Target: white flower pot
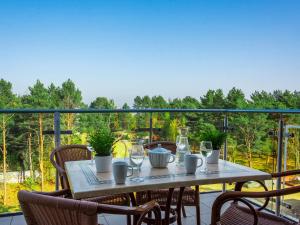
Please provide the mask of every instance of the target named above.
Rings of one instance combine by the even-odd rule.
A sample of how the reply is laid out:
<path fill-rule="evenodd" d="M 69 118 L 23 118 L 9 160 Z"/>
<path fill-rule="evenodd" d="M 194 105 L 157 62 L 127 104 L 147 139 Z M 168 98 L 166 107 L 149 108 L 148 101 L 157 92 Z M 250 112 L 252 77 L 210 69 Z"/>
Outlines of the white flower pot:
<path fill-rule="evenodd" d="M 220 154 L 220 150 L 213 150 L 211 155 L 208 157 L 207 158 L 207 163 L 210 164 L 218 164 L 218 162 Z"/>
<path fill-rule="evenodd" d="M 96 168 L 97 173 L 108 172 L 112 171 L 112 157 L 111 155 L 109 156 L 95 156 L 95 160 Z"/>

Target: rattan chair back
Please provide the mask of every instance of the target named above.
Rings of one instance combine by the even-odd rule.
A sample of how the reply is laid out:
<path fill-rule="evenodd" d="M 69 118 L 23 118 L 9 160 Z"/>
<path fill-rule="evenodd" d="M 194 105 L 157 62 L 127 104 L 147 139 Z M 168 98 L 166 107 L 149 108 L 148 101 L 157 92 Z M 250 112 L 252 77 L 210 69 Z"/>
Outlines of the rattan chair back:
<path fill-rule="evenodd" d="M 26 191 L 21 191 L 18 193 L 18 197 L 27 225 L 88 225 L 97 225 L 97 203 L 91 202 L 74 200 L 70 199 L 49 196 L 33 193 Z"/>
<path fill-rule="evenodd" d="M 70 161 L 87 160 L 91 159 L 91 152 L 88 150 L 86 145 L 66 145 L 57 148 L 53 150 L 50 156 L 50 160 L 54 167 L 58 170 L 60 178 L 60 182 L 63 190 L 64 189 L 69 188 L 69 184 L 65 174 L 65 162 Z"/>
<path fill-rule="evenodd" d="M 158 144 L 162 145 L 160 146 L 167 149 L 171 151 L 173 153 L 171 154 L 176 154 L 176 147 L 177 149 L 176 143 L 168 141 L 156 141 L 158 142 L 147 143 L 149 144 L 144 144 L 144 148 L 145 148 L 150 150 L 155 148 L 158 147 Z"/>

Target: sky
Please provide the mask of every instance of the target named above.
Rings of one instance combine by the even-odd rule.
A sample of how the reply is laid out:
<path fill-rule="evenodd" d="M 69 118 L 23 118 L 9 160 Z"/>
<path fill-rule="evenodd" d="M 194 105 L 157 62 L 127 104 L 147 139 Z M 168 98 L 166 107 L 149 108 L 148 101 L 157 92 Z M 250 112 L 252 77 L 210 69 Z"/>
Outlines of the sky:
<path fill-rule="evenodd" d="M 18 0 L 0 0 L 0 77 L 13 83 L 13 91 L 20 95 L 28 93 L 28 87 L 33 85 L 37 79 L 48 85 L 52 82 L 58 86 L 70 77 L 82 92 L 84 102 L 88 103 L 100 96 L 111 98 L 120 106 L 125 102 L 132 104 L 134 97 L 138 95 L 163 95 L 166 99 L 187 96 L 199 97 L 209 89 L 222 88 L 225 93 L 233 87 L 241 88 L 248 97 L 254 90 L 272 91 L 278 89 L 299 90 L 300 76 L 300 0 L 196 0 L 137 0 L 133 1 L 123 0 L 96 1 L 86 0 L 59 1 L 55 0 Z"/>

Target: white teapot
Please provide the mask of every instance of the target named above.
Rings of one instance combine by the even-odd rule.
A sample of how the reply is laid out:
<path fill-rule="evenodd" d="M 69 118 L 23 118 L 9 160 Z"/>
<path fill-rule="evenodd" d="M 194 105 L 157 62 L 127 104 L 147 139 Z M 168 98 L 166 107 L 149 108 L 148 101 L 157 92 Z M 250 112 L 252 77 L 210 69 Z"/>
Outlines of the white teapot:
<path fill-rule="evenodd" d="M 149 159 L 151 166 L 155 168 L 163 168 L 167 167 L 168 164 L 174 162 L 175 160 L 175 155 L 172 154 L 171 151 L 161 147 L 161 144 L 158 144 L 158 147 L 152 150 L 150 150 L 148 151 Z"/>

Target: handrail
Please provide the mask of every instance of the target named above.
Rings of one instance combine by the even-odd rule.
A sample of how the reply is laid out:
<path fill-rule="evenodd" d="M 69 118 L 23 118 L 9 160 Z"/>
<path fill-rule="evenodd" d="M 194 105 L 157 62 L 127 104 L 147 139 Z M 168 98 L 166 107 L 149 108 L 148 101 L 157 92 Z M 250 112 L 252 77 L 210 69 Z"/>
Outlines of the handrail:
<path fill-rule="evenodd" d="M 285 114 L 300 114 L 300 109 L 176 109 L 166 108 L 162 109 L 158 108 L 140 109 L 94 109 L 90 108 L 84 109 L 31 109 L 22 108 L 18 109 L 0 109 L 0 113 L 53 113 L 57 112 L 62 113 L 153 113 L 157 112 L 160 113 L 164 112 L 185 113 L 191 112 L 202 113 L 252 113 Z"/>

